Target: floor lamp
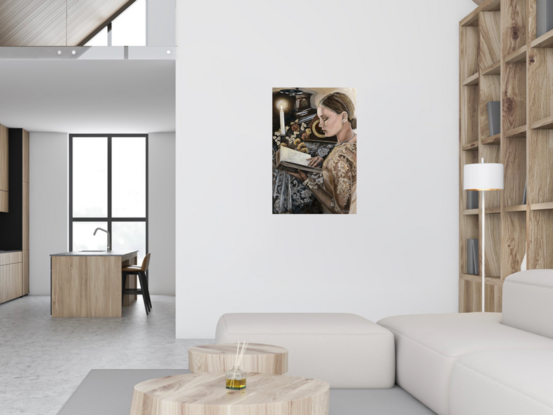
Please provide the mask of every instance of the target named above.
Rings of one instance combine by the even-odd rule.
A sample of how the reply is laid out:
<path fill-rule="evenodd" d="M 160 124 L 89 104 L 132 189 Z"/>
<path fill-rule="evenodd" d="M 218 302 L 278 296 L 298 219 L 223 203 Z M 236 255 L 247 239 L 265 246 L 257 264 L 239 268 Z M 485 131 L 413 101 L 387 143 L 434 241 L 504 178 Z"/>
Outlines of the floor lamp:
<path fill-rule="evenodd" d="M 485 220 L 486 216 L 485 207 L 485 191 L 491 191 L 502 190 L 504 187 L 504 168 L 503 164 L 489 163 L 484 163 L 483 157 L 480 163 L 470 164 L 464 165 L 464 190 L 475 191 L 481 192 L 482 222 L 482 242 L 481 246 L 482 256 L 482 264 L 481 268 L 482 282 L 482 312 L 485 312 Z"/>

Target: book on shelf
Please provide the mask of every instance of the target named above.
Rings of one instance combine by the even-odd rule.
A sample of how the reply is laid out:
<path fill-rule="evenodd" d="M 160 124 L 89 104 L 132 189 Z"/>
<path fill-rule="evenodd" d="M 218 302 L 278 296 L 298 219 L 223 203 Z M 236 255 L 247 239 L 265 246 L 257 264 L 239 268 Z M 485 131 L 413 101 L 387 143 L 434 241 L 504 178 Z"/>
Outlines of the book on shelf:
<path fill-rule="evenodd" d="M 527 204 L 527 180 L 525 183 L 523 198 L 522 204 L 525 205 Z"/>
<path fill-rule="evenodd" d="M 536 9 L 536 24 L 537 22 L 536 33 L 538 38 L 545 34 L 553 29 L 553 0 L 537 0 Z"/>
<path fill-rule="evenodd" d="M 468 192 L 467 190 L 467 207 L 466 207 L 468 210 L 477 209 L 479 208 L 479 192 L 477 191 L 473 191 L 469 190 Z"/>
<path fill-rule="evenodd" d="M 489 129 L 490 137 L 500 134 L 500 101 L 491 101 L 487 103 L 487 108 L 489 125 Z"/>
<path fill-rule="evenodd" d="M 291 172 L 296 172 L 299 170 L 307 172 L 311 172 L 320 173 L 322 170 L 322 168 L 310 167 L 308 166 L 309 162 L 307 160 L 313 157 L 309 154 L 308 154 L 291 149 L 287 147 L 283 147 L 281 146 L 276 154 L 276 165 L 278 169 Z"/>

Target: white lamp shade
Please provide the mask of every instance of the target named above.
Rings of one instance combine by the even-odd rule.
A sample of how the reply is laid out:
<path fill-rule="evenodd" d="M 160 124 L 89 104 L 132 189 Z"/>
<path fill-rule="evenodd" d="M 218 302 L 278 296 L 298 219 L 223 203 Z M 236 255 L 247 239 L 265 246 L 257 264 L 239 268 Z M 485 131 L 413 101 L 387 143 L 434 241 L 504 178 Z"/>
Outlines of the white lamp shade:
<path fill-rule="evenodd" d="M 504 188 L 504 168 L 503 164 L 489 163 L 477 163 L 475 164 L 468 164 L 464 166 L 464 190 L 487 191 L 496 190 L 500 190 Z"/>

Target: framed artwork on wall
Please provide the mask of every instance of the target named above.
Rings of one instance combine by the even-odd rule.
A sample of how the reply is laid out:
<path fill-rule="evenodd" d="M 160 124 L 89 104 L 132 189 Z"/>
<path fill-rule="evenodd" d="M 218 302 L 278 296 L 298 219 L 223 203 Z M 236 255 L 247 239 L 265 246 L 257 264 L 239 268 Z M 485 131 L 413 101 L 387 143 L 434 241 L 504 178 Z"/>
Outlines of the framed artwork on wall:
<path fill-rule="evenodd" d="M 272 192 L 273 214 L 357 214 L 357 133 L 356 88 L 273 88 L 272 107 L 273 120 L 272 139 L 273 166 L 272 171 L 273 185 Z"/>

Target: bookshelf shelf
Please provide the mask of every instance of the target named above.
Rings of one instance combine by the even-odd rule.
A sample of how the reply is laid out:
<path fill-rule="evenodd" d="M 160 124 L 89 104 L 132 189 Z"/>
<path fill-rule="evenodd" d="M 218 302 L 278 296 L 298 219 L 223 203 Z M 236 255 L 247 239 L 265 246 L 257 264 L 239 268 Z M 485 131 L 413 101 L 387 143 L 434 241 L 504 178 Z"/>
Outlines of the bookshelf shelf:
<path fill-rule="evenodd" d="M 474 142 L 468 144 L 464 146 L 463 147 L 463 151 L 478 151 L 479 144 L 478 141 L 474 141 Z"/>
<path fill-rule="evenodd" d="M 514 205 L 512 206 L 508 206 L 504 207 L 504 212 L 526 212 L 527 210 L 527 205 Z"/>
<path fill-rule="evenodd" d="M 553 48 L 553 31 L 550 31 L 545 34 L 531 42 L 531 47 L 536 49 L 541 48 Z"/>
<path fill-rule="evenodd" d="M 496 62 L 482 70 L 482 75 L 488 76 L 489 75 L 500 75 L 501 71 L 501 62 Z"/>
<path fill-rule="evenodd" d="M 505 135 L 506 138 L 525 138 L 526 136 L 527 126 L 525 125 L 520 127 L 519 127 L 506 132 Z"/>
<path fill-rule="evenodd" d="M 473 86 L 478 85 L 479 81 L 479 73 L 477 72 L 468 78 L 463 82 L 463 86 Z"/>
<path fill-rule="evenodd" d="M 540 203 L 532 204 L 531 203 L 530 208 L 532 211 L 547 210 L 553 210 L 553 202 L 548 202 L 546 203 Z"/>
<path fill-rule="evenodd" d="M 523 63 L 526 61 L 527 55 L 527 45 L 522 46 L 522 47 L 506 56 L 504 60 L 505 60 L 505 63 Z"/>
<path fill-rule="evenodd" d="M 482 144 L 485 145 L 491 145 L 500 144 L 501 139 L 501 135 L 499 134 L 496 135 L 483 139 L 482 140 Z"/>
<path fill-rule="evenodd" d="M 553 129 L 553 117 L 548 117 L 532 123 L 531 125 L 531 129 L 534 130 L 549 130 Z"/>
<path fill-rule="evenodd" d="M 479 162 L 482 157 L 488 163 L 502 163 L 504 167 L 504 191 L 488 192 L 486 196 L 486 274 L 495 276 L 486 279 L 486 311 L 502 312 L 502 288 L 505 278 L 521 269 L 523 258 L 527 255 L 528 269 L 553 268 L 553 170 L 553 73 L 553 31 L 536 40 L 536 12 L 533 8 L 534 0 L 484 0 L 482 4 L 460 22 L 460 72 L 459 76 L 460 104 L 459 166 L 460 170 L 459 196 L 459 312 L 481 312 L 481 276 L 467 274 L 467 239 L 481 239 L 482 209 L 467 209 L 467 193 L 463 189 L 463 165 Z M 501 101 L 501 134 L 490 137 L 486 104 L 491 101 Z"/>
<path fill-rule="evenodd" d="M 481 275 L 465 274 L 461 274 L 461 278 L 465 280 L 481 284 L 481 279 L 482 279 Z M 486 284 L 499 285 L 501 284 L 501 278 L 498 276 L 492 276 L 490 277 L 486 277 Z"/>

